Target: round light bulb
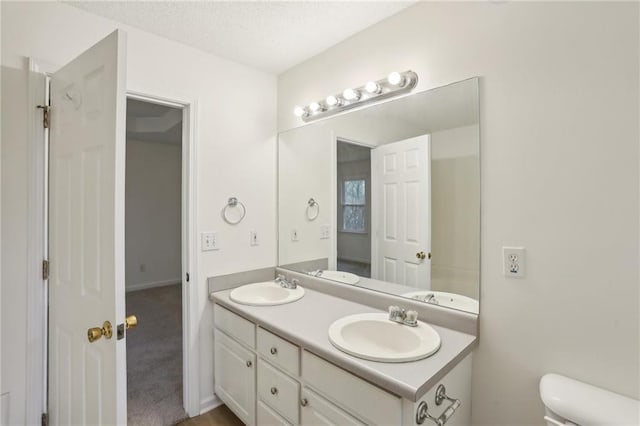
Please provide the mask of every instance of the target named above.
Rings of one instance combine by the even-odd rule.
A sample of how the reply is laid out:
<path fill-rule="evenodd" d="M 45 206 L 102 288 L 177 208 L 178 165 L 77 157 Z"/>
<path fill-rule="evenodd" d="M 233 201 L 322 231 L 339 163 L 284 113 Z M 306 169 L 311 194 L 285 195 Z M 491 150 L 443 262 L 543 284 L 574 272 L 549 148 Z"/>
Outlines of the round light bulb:
<path fill-rule="evenodd" d="M 365 89 L 368 93 L 373 94 L 379 93 L 381 89 L 379 84 L 373 81 L 371 81 L 367 83 L 366 82 Z"/>
<path fill-rule="evenodd" d="M 344 90 L 343 95 L 344 99 L 348 101 L 352 101 L 357 100 L 360 98 L 360 93 L 353 89 L 349 88 Z"/>
<path fill-rule="evenodd" d="M 388 76 L 387 80 L 389 84 L 393 85 L 402 86 L 404 85 L 405 79 L 400 73 L 396 72 L 391 72 Z"/>
<path fill-rule="evenodd" d="M 321 108 L 320 104 L 317 102 L 313 102 L 309 104 L 309 110 L 314 113 L 319 111 Z"/>
<path fill-rule="evenodd" d="M 340 100 L 335 96 L 333 95 L 331 95 L 327 97 L 325 101 L 328 106 L 332 107 L 336 106 L 340 104 Z"/>
<path fill-rule="evenodd" d="M 305 115 L 306 115 L 306 109 L 300 106 L 296 106 L 293 111 L 295 116 L 297 117 L 301 117 Z"/>

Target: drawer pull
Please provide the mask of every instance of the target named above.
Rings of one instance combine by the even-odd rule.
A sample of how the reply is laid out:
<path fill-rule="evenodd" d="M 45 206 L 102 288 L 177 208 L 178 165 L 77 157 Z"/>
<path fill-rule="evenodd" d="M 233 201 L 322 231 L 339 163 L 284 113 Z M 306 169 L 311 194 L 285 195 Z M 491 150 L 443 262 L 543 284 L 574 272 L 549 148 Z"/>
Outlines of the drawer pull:
<path fill-rule="evenodd" d="M 272 355 L 276 355 L 277 353 L 278 352 L 276 347 L 271 347 L 270 352 Z"/>
<path fill-rule="evenodd" d="M 247 367 L 251 367 L 252 366 L 252 362 L 253 361 L 250 360 L 246 361 L 246 365 Z"/>
<path fill-rule="evenodd" d="M 416 412 L 416 423 L 420 425 L 424 423 L 425 419 L 429 419 L 439 426 L 442 426 L 450 419 L 461 404 L 460 400 L 452 398 L 446 395 L 446 389 L 444 385 L 440 384 L 436 390 L 435 401 L 436 405 L 441 405 L 445 399 L 451 402 L 450 406 L 446 408 L 444 412 L 437 418 L 434 417 L 428 413 L 428 406 L 426 402 L 421 401 Z"/>
<path fill-rule="evenodd" d="M 278 393 L 278 389 L 275 387 L 271 387 L 270 391 L 272 395 L 276 395 Z"/>
<path fill-rule="evenodd" d="M 300 404 L 301 402 L 301 406 L 305 407 L 308 406 L 308 400 L 306 398 L 302 398 Z"/>

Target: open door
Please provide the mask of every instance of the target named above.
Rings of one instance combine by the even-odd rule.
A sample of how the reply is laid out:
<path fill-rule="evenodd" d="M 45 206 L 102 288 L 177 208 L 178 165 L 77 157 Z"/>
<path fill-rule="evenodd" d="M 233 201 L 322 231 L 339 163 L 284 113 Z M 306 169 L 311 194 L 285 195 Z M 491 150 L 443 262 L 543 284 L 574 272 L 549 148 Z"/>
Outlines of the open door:
<path fill-rule="evenodd" d="M 124 266 L 124 202 L 126 91 L 126 41 L 124 32 L 115 31 L 53 75 L 51 81 L 50 170 L 49 180 L 50 308 L 48 337 L 49 347 L 49 423 L 55 425 L 70 425 L 126 424 L 126 347 L 124 337 L 125 301 Z"/>
<path fill-rule="evenodd" d="M 431 216 L 430 211 L 430 135 L 424 135 L 381 146 L 372 150 L 372 278 L 378 279 L 421 289 L 430 289 Z"/>

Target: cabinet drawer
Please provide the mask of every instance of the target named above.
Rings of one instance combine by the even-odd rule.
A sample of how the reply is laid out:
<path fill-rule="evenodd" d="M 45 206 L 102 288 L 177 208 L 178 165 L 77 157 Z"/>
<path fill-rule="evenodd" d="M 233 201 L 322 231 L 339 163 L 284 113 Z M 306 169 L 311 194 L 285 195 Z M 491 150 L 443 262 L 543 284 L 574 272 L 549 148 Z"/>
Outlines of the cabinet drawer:
<path fill-rule="evenodd" d="M 365 426 L 365 424 L 359 421 L 344 411 L 320 396 L 308 388 L 303 388 L 302 399 L 305 405 L 301 409 L 301 424 L 304 425 L 325 426 L 323 425 L 332 426 L 336 425 L 343 426 Z"/>
<path fill-rule="evenodd" d="M 258 398 L 274 409 L 290 421 L 294 423 L 298 423 L 299 406 L 299 383 L 278 370 L 267 362 L 259 358 L 258 362 L 257 387 Z"/>
<path fill-rule="evenodd" d="M 258 401 L 257 408 L 257 425 L 264 426 L 290 426 L 292 425 L 261 401 Z"/>
<path fill-rule="evenodd" d="M 255 330 L 256 326 L 251 322 L 217 304 L 214 307 L 214 323 L 216 327 L 250 347 L 255 349 Z"/>
<path fill-rule="evenodd" d="M 304 351 L 302 358 L 302 376 L 305 382 L 312 387 L 350 411 L 368 424 L 375 425 L 396 425 L 401 424 L 401 417 L 402 403 L 401 398 L 385 391 L 318 357 L 310 352 Z"/>
<path fill-rule="evenodd" d="M 262 328 L 258 327 L 257 334 L 257 348 L 258 352 L 263 358 L 280 367 L 284 370 L 295 376 L 299 376 L 299 347 L 277 336 Z"/>

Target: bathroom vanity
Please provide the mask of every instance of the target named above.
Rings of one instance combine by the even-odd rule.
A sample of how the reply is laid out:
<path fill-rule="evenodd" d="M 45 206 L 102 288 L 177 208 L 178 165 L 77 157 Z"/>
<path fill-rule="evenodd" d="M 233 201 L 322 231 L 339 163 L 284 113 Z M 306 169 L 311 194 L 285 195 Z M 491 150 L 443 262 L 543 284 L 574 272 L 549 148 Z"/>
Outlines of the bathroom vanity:
<path fill-rule="evenodd" d="M 477 342 L 474 335 L 434 325 L 442 340 L 441 348 L 433 355 L 417 361 L 397 363 L 369 361 L 346 354 L 333 346 L 328 339 L 328 329 L 335 320 L 353 314 L 381 311 L 371 307 L 306 288 L 304 297 L 296 302 L 275 306 L 251 306 L 239 304 L 229 299 L 230 290 L 213 293 L 214 314 L 215 392 L 246 425 L 321 425 L 404 425 L 431 424 L 448 410 L 446 425 L 466 425 L 470 423 L 471 351 Z M 444 385 L 447 399 L 435 398 L 439 385 Z"/>

